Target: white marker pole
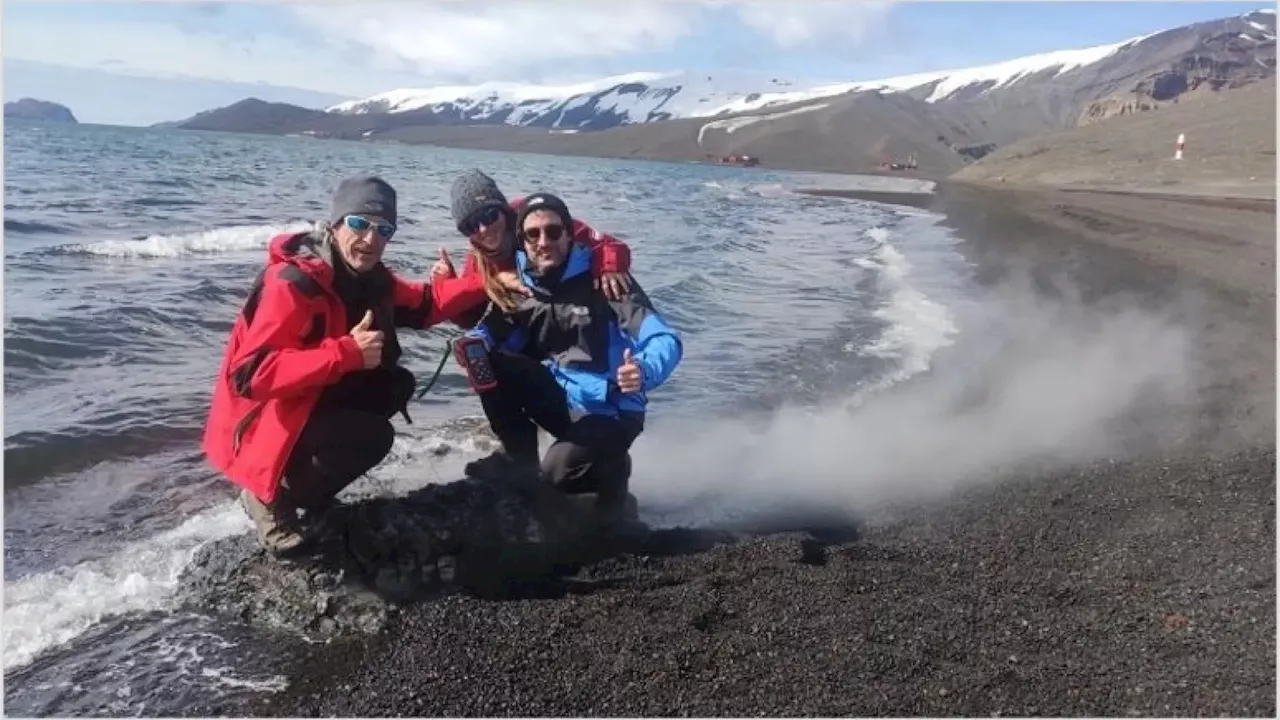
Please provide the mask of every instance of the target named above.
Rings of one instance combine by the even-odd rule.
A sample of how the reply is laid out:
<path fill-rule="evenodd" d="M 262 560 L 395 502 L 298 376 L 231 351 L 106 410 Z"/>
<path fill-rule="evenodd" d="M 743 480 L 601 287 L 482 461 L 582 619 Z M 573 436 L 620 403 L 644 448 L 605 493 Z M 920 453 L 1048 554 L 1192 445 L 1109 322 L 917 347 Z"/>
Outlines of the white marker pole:
<path fill-rule="evenodd" d="M 1177 140 L 1174 160 L 1181 160 L 1182 158 L 1185 145 L 1185 134 L 1179 133 Z"/>

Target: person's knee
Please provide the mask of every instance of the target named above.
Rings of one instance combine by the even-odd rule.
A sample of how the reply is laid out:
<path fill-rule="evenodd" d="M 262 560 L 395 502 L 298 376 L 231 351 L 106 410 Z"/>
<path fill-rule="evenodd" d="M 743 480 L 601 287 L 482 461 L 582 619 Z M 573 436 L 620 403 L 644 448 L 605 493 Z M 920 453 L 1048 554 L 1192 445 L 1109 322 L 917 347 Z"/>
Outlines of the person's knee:
<path fill-rule="evenodd" d="M 393 447 L 396 434 L 394 427 L 389 420 L 381 419 L 371 422 L 369 442 L 369 457 L 374 458 L 373 465 L 381 463 L 387 456 Z"/>
<path fill-rule="evenodd" d="M 544 454 L 541 463 L 542 476 L 545 481 L 567 492 L 581 492 L 588 489 L 579 486 L 586 473 L 590 468 L 590 453 L 586 449 L 569 442 L 560 441 L 552 444 Z"/>
<path fill-rule="evenodd" d="M 416 379 L 412 372 L 401 366 L 395 366 L 392 371 L 391 388 L 394 406 L 397 410 L 406 406 L 413 395 L 416 388 Z"/>
<path fill-rule="evenodd" d="M 382 463 L 390 453 L 394 443 L 396 432 L 390 420 L 378 417 L 366 416 L 362 421 L 363 428 L 351 428 L 353 442 L 347 445 L 344 449 L 348 457 L 336 464 L 349 469 L 351 481 Z"/>

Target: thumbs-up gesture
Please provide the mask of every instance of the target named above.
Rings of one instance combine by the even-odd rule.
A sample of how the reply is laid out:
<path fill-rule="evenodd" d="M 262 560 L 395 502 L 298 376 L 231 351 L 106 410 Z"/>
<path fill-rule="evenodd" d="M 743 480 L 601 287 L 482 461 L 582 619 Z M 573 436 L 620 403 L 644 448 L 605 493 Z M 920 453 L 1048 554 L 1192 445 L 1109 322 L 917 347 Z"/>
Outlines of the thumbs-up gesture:
<path fill-rule="evenodd" d="M 624 349 L 623 364 L 617 369 L 617 385 L 623 394 L 633 394 L 639 392 L 642 386 L 643 378 L 643 373 L 640 366 L 636 363 L 630 349 Z"/>
<path fill-rule="evenodd" d="M 372 329 L 374 319 L 371 310 L 366 310 L 365 314 L 359 323 L 351 329 L 349 334 L 353 337 L 363 356 L 363 365 L 365 369 L 371 369 L 376 367 L 381 363 L 383 346 L 383 332 Z"/>
<path fill-rule="evenodd" d="M 433 278 L 439 277 L 448 278 L 452 278 L 456 276 L 456 272 L 447 250 L 443 246 L 439 248 L 439 257 L 432 267 L 431 274 Z"/>

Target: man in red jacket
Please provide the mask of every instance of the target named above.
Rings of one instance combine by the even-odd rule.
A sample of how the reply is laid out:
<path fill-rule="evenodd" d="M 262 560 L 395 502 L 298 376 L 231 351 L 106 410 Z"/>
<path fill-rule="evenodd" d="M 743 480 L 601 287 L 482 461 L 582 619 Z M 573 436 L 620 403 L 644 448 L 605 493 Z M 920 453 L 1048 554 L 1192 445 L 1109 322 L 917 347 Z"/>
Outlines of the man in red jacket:
<path fill-rule="evenodd" d="M 236 319 L 216 379 L 202 446 L 211 465 L 242 488 L 241 499 L 265 548 L 279 555 L 297 549 L 307 540 L 297 510 L 323 510 L 341 490 L 384 459 L 396 435 L 389 418 L 405 409 L 416 383 L 410 371 L 398 365 L 401 354 L 395 328 L 426 329 L 485 302 L 485 289 L 481 277 L 436 278 L 430 283 L 409 282 L 382 264 L 383 251 L 397 228 L 396 192 L 386 181 L 371 175 L 344 179 L 335 193 L 328 224 L 315 232 L 278 235 L 270 241 L 267 264 Z M 495 277 L 502 286 L 517 293 L 523 289 L 514 272 L 503 271 Z"/>

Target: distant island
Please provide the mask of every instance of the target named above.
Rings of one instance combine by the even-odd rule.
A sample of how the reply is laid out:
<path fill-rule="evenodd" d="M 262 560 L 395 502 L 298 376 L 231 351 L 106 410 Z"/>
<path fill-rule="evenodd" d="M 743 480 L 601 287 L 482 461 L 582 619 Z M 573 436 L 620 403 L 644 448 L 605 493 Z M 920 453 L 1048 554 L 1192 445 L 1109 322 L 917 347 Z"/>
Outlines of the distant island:
<path fill-rule="evenodd" d="M 39 121 L 72 124 L 78 124 L 78 120 L 69 108 L 58 103 L 30 98 L 22 98 L 13 102 L 5 102 L 4 107 L 4 119 L 35 120 Z"/>

